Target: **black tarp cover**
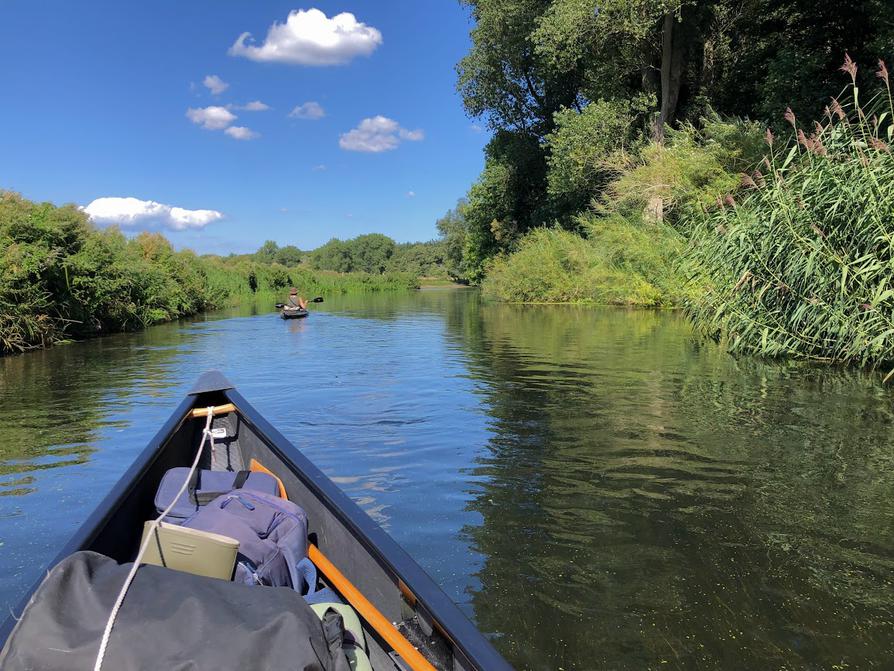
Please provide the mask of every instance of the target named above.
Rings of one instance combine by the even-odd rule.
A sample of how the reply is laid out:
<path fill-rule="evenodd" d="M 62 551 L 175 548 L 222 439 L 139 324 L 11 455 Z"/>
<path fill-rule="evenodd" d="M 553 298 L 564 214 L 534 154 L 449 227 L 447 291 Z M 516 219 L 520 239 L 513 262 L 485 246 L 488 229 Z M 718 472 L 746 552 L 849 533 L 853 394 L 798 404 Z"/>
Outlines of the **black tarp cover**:
<path fill-rule="evenodd" d="M 103 667 L 105 671 L 163 670 L 167 671 L 242 670 L 348 671 L 347 662 L 339 649 L 332 657 L 320 622 L 299 594 L 287 588 L 245 586 L 148 565 L 140 567 L 123 603 L 111 635 Z M 77 552 L 60 563 L 49 574 L 36 591 L 0 655 L 1 671 L 92 671 L 106 621 L 131 564 L 119 565 L 113 560 L 93 552 Z"/>

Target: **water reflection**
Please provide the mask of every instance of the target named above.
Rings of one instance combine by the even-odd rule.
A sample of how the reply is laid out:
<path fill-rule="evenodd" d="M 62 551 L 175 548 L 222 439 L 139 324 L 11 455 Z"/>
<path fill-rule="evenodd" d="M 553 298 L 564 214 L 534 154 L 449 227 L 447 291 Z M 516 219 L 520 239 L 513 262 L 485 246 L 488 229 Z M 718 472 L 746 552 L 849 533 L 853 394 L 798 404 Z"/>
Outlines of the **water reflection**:
<path fill-rule="evenodd" d="M 891 396 L 872 375 L 736 359 L 694 339 L 685 321 L 673 313 L 498 305 L 482 302 L 476 291 L 443 291 L 327 298 L 306 320 L 280 320 L 267 300 L 207 317 L 0 361 L 0 605 L 11 605 L 144 446 L 201 370 L 220 367 L 267 417 L 397 539 L 480 625 L 519 669 L 747 668 L 885 668 L 894 641 L 894 459 Z"/>
<path fill-rule="evenodd" d="M 471 308 L 452 329 L 475 353 L 475 373 L 489 382 L 482 395 L 492 419 L 493 436 L 471 472 L 480 477 L 471 508 L 481 513 L 484 523 L 466 528 L 466 535 L 485 558 L 473 604 L 483 628 L 502 633 L 499 644 L 519 667 L 540 669 L 647 668 L 825 668 L 835 664 L 881 669 L 892 654 L 892 583 L 894 536 L 890 496 L 894 482 L 890 395 L 870 377 L 815 368 L 789 368 L 733 359 L 712 348 L 700 347 L 678 316 L 651 312 L 589 311 L 485 305 Z"/>

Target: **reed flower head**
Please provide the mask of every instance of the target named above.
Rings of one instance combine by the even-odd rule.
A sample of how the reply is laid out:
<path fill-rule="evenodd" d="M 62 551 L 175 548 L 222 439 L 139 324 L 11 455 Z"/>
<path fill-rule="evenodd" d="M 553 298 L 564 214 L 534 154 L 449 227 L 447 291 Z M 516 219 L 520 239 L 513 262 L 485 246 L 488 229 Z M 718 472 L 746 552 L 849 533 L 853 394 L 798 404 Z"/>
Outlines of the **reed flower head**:
<path fill-rule="evenodd" d="M 775 139 L 775 137 L 772 132 L 768 127 L 765 134 L 765 140 L 768 146 L 772 147 Z"/>
<path fill-rule="evenodd" d="M 884 61 L 880 59 L 878 62 L 878 69 L 876 73 L 876 76 L 884 81 L 886 85 L 889 85 L 889 73 L 887 69 L 886 65 Z"/>
<path fill-rule="evenodd" d="M 753 178 L 759 189 L 765 186 L 766 182 L 763 175 L 759 170 L 755 170 L 753 174 Z"/>
<path fill-rule="evenodd" d="M 869 142 L 870 146 L 879 151 L 882 151 L 886 153 L 891 153 L 891 149 L 889 145 L 882 140 L 875 137 L 870 137 Z"/>
<path fill-rule="evenodd" d="M 746 173 L 742 173 L 740 176 L 741 183 L 743 187 L 756 189 L 757 185 L 753 178 Z"/>
<path fill-rule="evenodd" d="M 736 203 L 732 195 L 729 194 L 728 193 L 724 199 L 725 204 L 731 207 L 734 207 Z"/>
<path fill-rule="evenodd" d="M 850 75 L 853 83 L 857 83 L 855 81 L 858 68 L 855 62 L 851 58 L 848 53 L 845 53 L 845 59 L 843 64 L 840 68 L 841 71 L 845 72 Z"/>
<path fill-rule="evenodd" d="M 837 99 L 833 97 L 832 99 L 831 108 L 833 112 L 838 116 L 839 120 L 845 120 L 846 115 L 841 105 Z"/>
<path fill-rule="evenodd" d="M 796 125 L 796 118 L 793 112 L 790 107 L 787 107 L 784 115 L 784 119 L 790 123 L 791 123 L 793 127 Z"/>

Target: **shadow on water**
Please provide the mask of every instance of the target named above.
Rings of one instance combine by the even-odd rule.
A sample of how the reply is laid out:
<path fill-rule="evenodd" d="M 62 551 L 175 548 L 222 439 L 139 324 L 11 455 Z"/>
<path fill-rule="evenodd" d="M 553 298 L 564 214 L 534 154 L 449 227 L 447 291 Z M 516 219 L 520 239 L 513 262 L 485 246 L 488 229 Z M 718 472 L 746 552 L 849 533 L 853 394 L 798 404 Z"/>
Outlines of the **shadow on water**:
<path fill-rule="evenodd" d="M 279 320 L 270 296 L 211 316 L 0 360 L 0 603 L 10 607 L 141 450 L 202 369 L 223 369 L 246 397 L 415 557 L 520 669 L 720 669 L 885 668 L 894 656 L 894 413 L 891 394 L 870 374 L 739 360 L 695 339 L 685 321 L 675 313 L 488 304 L 472 290 L 431 290 L 412 293 L 327 297 L 306 320 Z"/>
<path fill-rule="evenodd" d="M 821 368 L 779 366 L 733 358 L 696 342 L 684 321 L 676 314 L 469 304 L 463 314 L 452 314 L 450 333 L 470 349 L 472 374 L 489 382 L 481 394 L 491 420 L 492 437 L 471 471 L 478 479 L 470 506 L 484 521 L 464 530 L 473 547 L 485 558 L 472 599 L 479 625 L 499 634 L 498 645 L 520 669 L 750 668 L 883 668 L 892 657 L 894 589 L 894 460 L 891 395 L 870 376 Z"/>

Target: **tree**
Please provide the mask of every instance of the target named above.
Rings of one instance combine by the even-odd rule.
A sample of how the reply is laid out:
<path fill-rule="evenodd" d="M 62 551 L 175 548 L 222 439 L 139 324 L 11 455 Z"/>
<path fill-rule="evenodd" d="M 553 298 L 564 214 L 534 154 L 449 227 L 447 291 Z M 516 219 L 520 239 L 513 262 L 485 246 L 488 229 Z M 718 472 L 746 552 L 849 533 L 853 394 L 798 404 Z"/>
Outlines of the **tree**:
<path fill-rule="evenodd" d="M 445 264 L 448 275 L 457 280 L 466 279 L 463 263 L 463 255 L 468 227 L 465 218 L 465 213 L 468 203 L 465 199 L 461 199 L 454 209 L 450 210 L 440 219 L 436 223 L 437 229 L 445 246 Z"/>
<path fill-rule="evenodd" d="M 274 260 L 279 249 L 278 244 L 272 240 L 267 240 L 257 251 L 255 254 L 255 259 L 261 263 L 273 263 Z"/>
<path fill-rule="evenodd" d="M 348 244 L 336 238 L 332 238 L 331 240 L 311 253 L 311 262 L 314 267 L 318 269 L 339 272 L 350 272 L 353 268 L 352 256 Z"/>
<path fill-rule="evenodd" d="M 298 265 L 302 262 L 303 254 L 300 249 L 292 245 L 286 245 L 286 246 L 279 248 L 275 254 L 274 261 L 279 264 L 289 267 L 293 267 Z"/>
<path fill-rule="evenodd" d="M 581 113 L 574 109 L 565 109 L 555 114 L 556 129 L 546 137 L 546 145 L 549 151 L 548 157 L 547 192 L 561 211 L 575 212 L 585 208 L 625 166 L 632 151 L 636 151 L 640 143 L 636 117 L 646 104 L 643 99 L 641 109 L 626 101 L 599 101 L 588 104 Z"/>
<path fill-rule="evenodd" d="M 347 242 L 352 261 L 352 269 L 375 274 L 380 274 L 384 272 L 389 259 L 394 252 L 395 246 L 394 240 L 380 233 L 375 233 L 359 236 Z"/>

